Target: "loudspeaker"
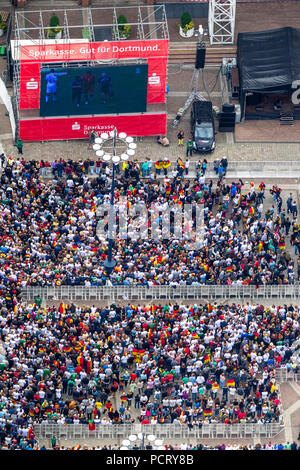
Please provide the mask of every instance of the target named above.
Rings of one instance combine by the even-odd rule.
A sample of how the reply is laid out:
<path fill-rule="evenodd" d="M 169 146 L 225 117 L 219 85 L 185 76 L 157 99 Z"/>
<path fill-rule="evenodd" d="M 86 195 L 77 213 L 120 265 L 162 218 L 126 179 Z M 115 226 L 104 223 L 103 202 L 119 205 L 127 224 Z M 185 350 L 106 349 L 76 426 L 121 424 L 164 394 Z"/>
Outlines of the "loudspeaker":
<path fill-rule="evenodd" d="M 201 48 L 197 48 L 196 54 L 196 58 L 195 67 L 196 69 L 200 69 L 204 68 L 205 64 L 206 48 L 204 47 L 199 47 Z"/>
<path fill-rule="evenodd" d="M 234 104 L 228 103 L 224 103 L 222 106 L 222 112 L 227 113 L 231 113 L 235 111 L 235 107 Z"/>
<path fill-rule="evenodd" d="M 236 119 L 236 113 L 234 112 L 221 112 L 219 115 L 219 132 L 234 132 Z"/>

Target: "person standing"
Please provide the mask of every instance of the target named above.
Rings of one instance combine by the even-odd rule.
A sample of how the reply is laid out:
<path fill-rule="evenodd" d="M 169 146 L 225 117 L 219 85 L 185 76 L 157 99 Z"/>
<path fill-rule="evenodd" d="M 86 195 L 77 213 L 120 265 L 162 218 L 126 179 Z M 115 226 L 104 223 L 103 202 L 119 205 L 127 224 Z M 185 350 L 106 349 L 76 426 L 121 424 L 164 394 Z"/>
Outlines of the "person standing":
<path fill-rule="evenodd" d="M 56 440 L 56 436 L 54 433 L 53 436 L 51 438 L 51 443 L 52 449 L 54 449 L 56 445 L 57 439 Z"/>
<path fill-rule="evenodd" d="M 23 140 L 20 138 L 19 137 L 16 141 L 16 146 L 18 150 L 19 155 L 20 154 L 23 154 Z"/>
<path fill-rule="evenodd" d="M 297 205 L 296 201 L 293 201 L 291 206 L 292 216 L 294 217 L 296 216 L 297 218 L 298 213 L 297 209 Z"/>
<path fill-rule="evenodd" d="M 189 161 L 190 160 L 186 159 L 185 164 L 185 174 L 188 175 L 189 171 Z"/>
<path fill-rule="evenodd" d="M 227 168 L 228 164 L 227 157 L 225 156 L 223 156 L 221 160 L 221 163 L 223 167 L 224 171 L 223 173 L 224 175 L 225 176 L 227 172 Z"/>
<path fill-rule="evenodd" d="M 223 177 L 225 173 L 224 172 L 224 167 L 220 161 L 220 163 L 218 169 L 219 182 L 221 180 L 222 180 Z"/>
<path fill-rule="evenodd" d="M 168 169 L 171 165 L 170 159 L 169 161 L 166 157 L 163 161 L 163 166 L 164 174 L 166 177 L 168 173 Z"/>
<path fill-rule="evenodd" d="M 184 131 L 182 130 L 180 130 L 177 135 L 178 141 L 178 146 L 182 146 L 183 144 L 184 135 Z"/>
<path fill-rule="evenodd" d="M 6 160 L 5 154 L 3 152 L 0 156 L 1 163 L 1 167 L 4 168 Z"/>
<path fill-rule="evenodd" d="M 96 132 L 93 130 L 89 132 L 89 141 L 88 148 L 90 148 L 94 145 L 95 141 L 95 140 L 97 136 Z"/>
<path fill-rule="evenodd" d="M 95 76 L 89 69 L 82 77 L 83 89 L 85 104 L 89 104 L 92 100 L 93 101 L 95 89 Z"/>
<path fill-rule="evenodd" d="M 293 211 L 292 210 L 291 208 L 292 206 L 293 197 L 292 193 L 290 193 L 289 197 L 288 197 L 286 202 L 287 208 L 287 214 L 288 214 Z"/>
<path fill-rule="evenodd" d="M 186 148 L 186 154 L 187 158 L 188 156 L 192 156 L 193 154 L 193 142 L 191 138 L 187 141 Z"/>
<path fill-rule="evenodd" d="M 284 224 L 286 232 L 286 236 L 288 236 L 291 225 L 291 222 L 289 218 L 288 217 L 284 220 Z"/>

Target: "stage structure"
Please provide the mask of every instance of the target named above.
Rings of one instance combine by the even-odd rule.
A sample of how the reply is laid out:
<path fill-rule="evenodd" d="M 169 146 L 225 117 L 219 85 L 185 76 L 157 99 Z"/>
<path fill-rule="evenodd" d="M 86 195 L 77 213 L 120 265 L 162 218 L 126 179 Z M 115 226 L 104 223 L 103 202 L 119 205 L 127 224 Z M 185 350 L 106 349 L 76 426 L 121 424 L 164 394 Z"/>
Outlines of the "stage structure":
<path fill-rule="evenodd" d="M 236 7 L 236 0 L 209 0 L 209 12 L 208 19 L 210 42 L 212 44 L 234 44 L 235 25 Z"/>
<path fill-rule="evenodd" d="M 300 28 L 285 27 L 280 29 L 243 33 L 239 33 L 237 43 L 237 60 L 239 84 L 239 96 L 242 120 L 267 120 L 271 119 L 279 120 L 281 124 L 292 125 L 294 120 L 300 120 L 299 86 L 300 82 L 300 60 L 299 56 L 300 44 Z"/>
<path fill-rule="evenodd" d="M 206 101 L 206 98 L 199 91 L 199 79 L 200 69 L 203 75 L 203 69 L 205 65 L 206 46 L 203 39 L 204 35 L 208 35 L 206 30 L 205 32 L 201 24 L 197 33 L 197 41 L 195 62 L 195 66 L 192 79 L 192 90 L 186 100 L 182 108 L 178 108 L 177 114 L 171 126 L 176 129 L 180 121 L 186 113 L 192 103 L 197 100 L 202 101 Z"/>
<path fill-rule="evenodd" d="M 166 133 L 167 122 L 166 99 L 169 36 L 164 4 L 153 7 L 150 14 L 147 6 L 16 11 L 14 35 L 10 45 L 14 68 L 14 93 L 17 133 L 24 141 L 38 141 L 86 138 L 92 129 L 101 132 L 117 128 L 133 136 L 161 135 Z M 54 14 L 59 18 L 58 37 L 50 39 L 50 17 Z M 124 31 L 124 23 L 120 24 L 120 15 L 126 18 L 126 35 Z"/>

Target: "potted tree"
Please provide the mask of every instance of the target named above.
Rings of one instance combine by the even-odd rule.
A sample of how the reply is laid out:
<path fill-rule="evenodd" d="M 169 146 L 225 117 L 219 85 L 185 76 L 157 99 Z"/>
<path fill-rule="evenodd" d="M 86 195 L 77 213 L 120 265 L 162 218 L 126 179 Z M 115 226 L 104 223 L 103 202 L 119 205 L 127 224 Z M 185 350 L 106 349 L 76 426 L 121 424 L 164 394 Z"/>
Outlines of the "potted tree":
<path fill-rule="evenodd" d="M 179 26 L 179 31 L 181 36 L 184 37 L 188 38 L 193 36 L 194 35 L 194 31 L 195 25 L 193 21 L 189 12 L 184 12 L 181 17 L 181 20 Z"/>
<path fill-rule="evenodd" d="M 59 18 L 53 13 L 50 19 L 50 23 L 49 24 L 50 28 L 48 30 L 48 34 L 47 34 L 49 39 L 60 39 L 62 36 L 62 29 L 59 25 Z"/>
<path fill-rule="evenodd" d="M 123 16 L 121 13 L 117 19 L 118 26 L 118 30 L 120 39 L 127 39 L 130 37 L 131 33 L 131 26 L 127 24 L 127 19 L 124 14 Z"/>

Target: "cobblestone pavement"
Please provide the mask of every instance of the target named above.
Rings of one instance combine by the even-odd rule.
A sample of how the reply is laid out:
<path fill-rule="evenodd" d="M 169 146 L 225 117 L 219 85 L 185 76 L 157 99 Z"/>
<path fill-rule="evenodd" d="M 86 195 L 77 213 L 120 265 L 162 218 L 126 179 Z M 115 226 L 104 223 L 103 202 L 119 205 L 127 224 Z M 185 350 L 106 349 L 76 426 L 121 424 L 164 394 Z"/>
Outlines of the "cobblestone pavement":
<path fill-rule="evenodd" d="M 256 444 L 253 439 L 242 439 L 238 438 L 222 439 L 206 439 L 197 440 L 193 439 L 188 439 L 184 442 L 179 439 L 166 439 L 163 441 L 164 445 L 178 445 L 185 443 L 194 445 L 202 443 L 200 444 L 207 446 L 216 446 L 224 444 L 227 446 L 232 445 L 236 445 L 243 446 Z M 75 439 L 77 440 L 58 439 L 58 445 L 65 448 L 67 450 L 80 444 L 82 450 L 87 449 L 91 449 L 98 446 L 113 446 L 115 450 L 122 444 L 123 437 L 112 441 L 107 439 L 100 440 L 91 438 L 87 440 Z M 271 439 L 261 439 L 260 444 L 266 444 L 271 441 L 273 445 L 285 442 L 284 431 Z M 51 438 L 39 439 L 39 446 L 45 445 L 46 446 L 51 447 Z M 299 444 L 300 441 L 294 440 Z M 149 429 L 149 434 L 151 433 L 151 429 Z"/>
<path fill-rule="evenodd" d="M 300 143 L 282 144 L 236 144 L 218 143 L 215 152 L 205 157 L 209 162 L 226 154 L 228 161 L 300 161 Z M 57 142 L 33 143 L 25 143 L 23 149 L 23 155 L 25 159 L 47 160 L 52 161 L 60 158 L 78 160 L 96 157 L 93 149 L 88 149 L 88 145 L 87 141 L 55 141 Z M 137 149 L 135 157 L 139 160 L 143 160 L 147 157 L 151 157 L 154 160 L 165 158 L 175 161 L 180 157 L 185 159 L 185 147 L 178 147 L 176 140 L 171 141 L 169 147 L 164 148 L 156 143 L 156 138 L 152 137 L 147 137 L 141 141 L 137 140 Z M 2 144 L 7 156 L 19 157 L 18 152 L 16 148 L 10 140 L 3 140 Z M 196 154 L 193 159 L 197 160 L 202 157 Z"/>

